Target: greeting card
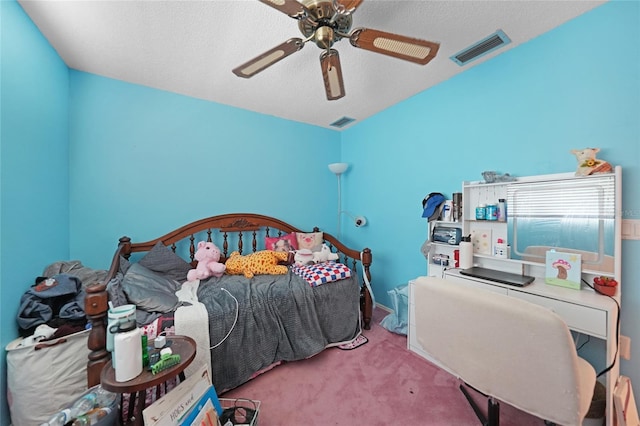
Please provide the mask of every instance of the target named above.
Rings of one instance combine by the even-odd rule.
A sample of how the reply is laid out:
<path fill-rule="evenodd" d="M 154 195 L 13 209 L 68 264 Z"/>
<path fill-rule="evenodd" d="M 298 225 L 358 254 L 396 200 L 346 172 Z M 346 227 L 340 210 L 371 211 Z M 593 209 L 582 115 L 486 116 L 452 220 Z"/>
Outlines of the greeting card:
<path fill-rule="evenodd" d="M 550 250 L 546 252 L 546 267 L 545 282 L 548 284 L 577 289 L 581 288 L 581 254 L 558 252 L 554 250 Z"/>

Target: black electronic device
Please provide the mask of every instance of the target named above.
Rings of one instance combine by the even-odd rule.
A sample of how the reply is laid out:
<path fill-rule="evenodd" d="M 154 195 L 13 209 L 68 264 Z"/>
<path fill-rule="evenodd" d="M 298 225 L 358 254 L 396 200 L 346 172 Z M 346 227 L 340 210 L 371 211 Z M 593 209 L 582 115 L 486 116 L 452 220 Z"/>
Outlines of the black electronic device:
<path fill-rule="evenodd" d="M 515 286 L 523 287 L 533 282 L 535 278 L 531 276 L 521 275 L 480 267 L 472 267 L 470 268 L 460 270 L 460 274 L 473 277 Z"/>
<path fill-rule="evenodd" d="M 432 241 L 437 242 L 445 243 L 453 245 L 458 245 L 460 242 L 462 237 L 460 228 L 454 227 L 435 226 L 432 233 Z"/>

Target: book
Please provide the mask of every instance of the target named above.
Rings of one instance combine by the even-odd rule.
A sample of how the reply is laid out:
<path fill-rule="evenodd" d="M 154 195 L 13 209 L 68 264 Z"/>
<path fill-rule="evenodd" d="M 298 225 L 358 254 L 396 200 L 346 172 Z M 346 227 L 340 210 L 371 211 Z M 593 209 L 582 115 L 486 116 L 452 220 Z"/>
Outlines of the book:
<path fill-rule="evenodd" d="M 181 419 L 179 425 L 181 426 L 202 425 L 197 422 L 197 419 L 205 419 L 204 425 L 208 425 L 207 421 L 211 420 L 214 416 L 209 412 L 207 407 L 211 406 L 214 411 L 216 423 L 213 424 L 216 426 L 218 417 L 223 411 L 215 389 L 212 384 L 199 399 Z"/>
<path fill-rule="evenodd" d="M 218 416 L 216 411 L 211 400 L 207 400 L 204 406 L 198 411 L 197 415 L 194 420 L 190 424 L 190 426 L 218 426 Z M 196 411 L 195 408 L 194 406 L 194 411 Z"/>
<path fill-rule="evenodd" d="M 180 383 L 173 389 L 147 407 L 143 411 L 143 418 L 145 426 L 177 426 L 181 425 L 181 420 L 189 413 L 191 409 L 212 386 L 207 366 L 203 365 L 193 374 Z"/>

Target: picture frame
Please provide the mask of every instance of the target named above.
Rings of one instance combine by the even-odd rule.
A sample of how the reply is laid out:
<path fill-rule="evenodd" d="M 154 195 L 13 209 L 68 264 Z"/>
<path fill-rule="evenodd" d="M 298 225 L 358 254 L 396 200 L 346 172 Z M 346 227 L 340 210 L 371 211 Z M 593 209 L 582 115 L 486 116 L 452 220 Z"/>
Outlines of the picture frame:
<path fill-rule="evenodd" d="M 548 284 L 579 290 L 581 289 L 581 254 L 560 252 L 553 250 L 546 251 L 546 262 L 545 283 Z"/>

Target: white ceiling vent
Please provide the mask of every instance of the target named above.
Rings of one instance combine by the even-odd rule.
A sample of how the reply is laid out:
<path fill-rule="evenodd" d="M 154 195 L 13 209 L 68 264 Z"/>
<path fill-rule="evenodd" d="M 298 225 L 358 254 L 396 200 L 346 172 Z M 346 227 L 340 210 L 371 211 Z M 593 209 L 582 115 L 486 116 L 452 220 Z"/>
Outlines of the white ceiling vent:
<path fill-rule="evenodd" d="M 498 30 L 493 34 L 452 56 L 450 59 L 459 65 L 462 66 L 499 48 L 512 42 L 502 30 Z"/>
<path fill-rule="evenodd" d="M 330 126 L 341 128 L 351 123 L 356 120 L 354 118 L 346 117 L 346 116 L 337 120 L 330 124 Z"/>

